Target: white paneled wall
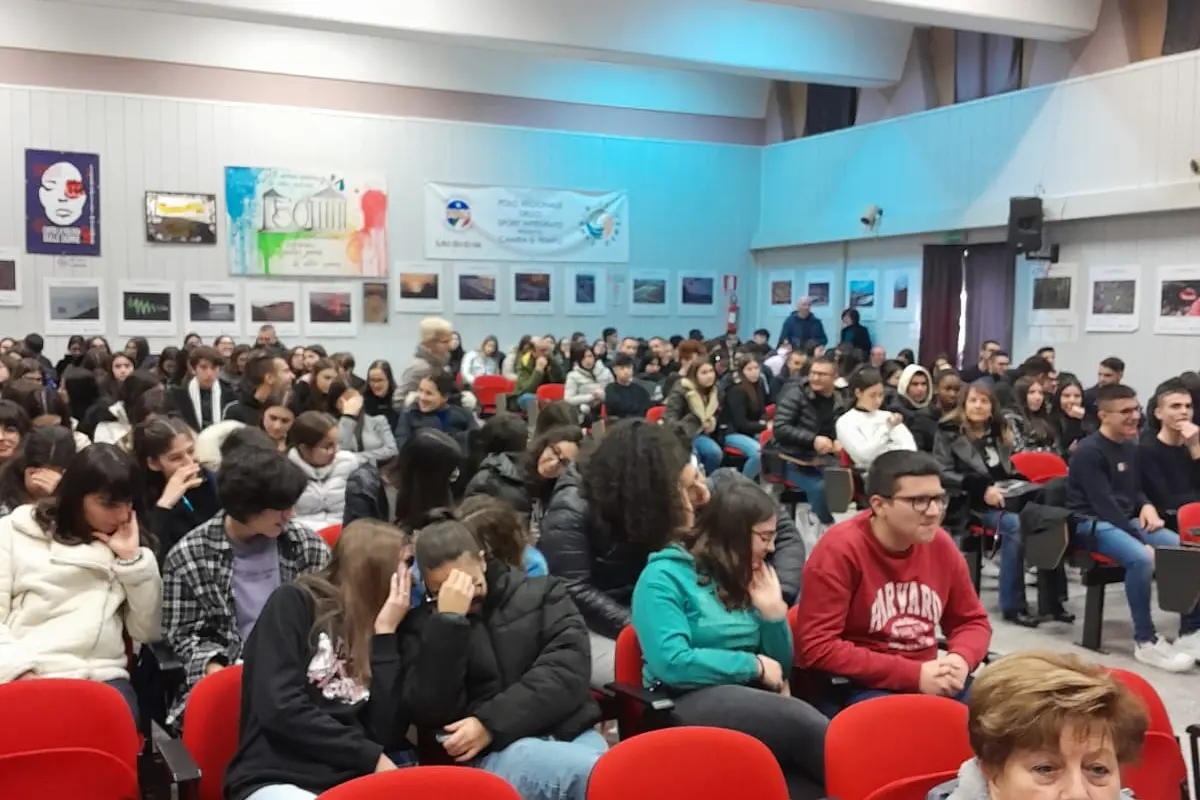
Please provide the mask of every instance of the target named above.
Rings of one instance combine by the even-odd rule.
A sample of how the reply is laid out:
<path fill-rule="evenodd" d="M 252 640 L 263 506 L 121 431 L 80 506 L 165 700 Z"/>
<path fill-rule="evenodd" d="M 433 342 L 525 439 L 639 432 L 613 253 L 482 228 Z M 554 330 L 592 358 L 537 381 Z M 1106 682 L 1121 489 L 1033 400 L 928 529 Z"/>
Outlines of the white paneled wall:
<path fill-rule="evenodd" d="M 19 309 L 0 308 L 0 333 L 19 335 L 41 328 L 40 277 L 105 277 L 111 316 L 119 279 L 218 280 L 228 277 L 223 177 L 226 164 L 383 172 L 389 187 L 389 239 L 392 262 L 422 261 L 423 183 L 432 180 L 454 183 L 628 190 L 630 199 L 631 268 L 689 269 L 738 274 L 748 283 L 752 274 L 747 248 L 758 216 L 759 153 L 756 148 L 597 136 L 426 120 L 377 117 L 309 109 L 0 86 L 0 245 L 24 246 L 24 149 L 28 147 L 100 153 L 102 199 L 102 257 L 84 260 L 81 268 L 60 267 L 54 257 L 25 255 L 22 272 L 25 302 Z M 610 298 L 608 317 L 464 316 L 454 320 L 468 346 L 493 333 L 509 346 L 524 332 L 549 330 L 564 336 L 579 328 L 596 337 L 606 324 L 637 334 L 674 333 L 697 325 L 715 336 L 723 322 L 723 307 L 709 319 L 676 320 L 627 316 L 627 304 Z M 216 193 L 220 206 L 219 244 L 215 247 L 155 247 L 144 242 L 144 192 L 149 189 Z M 362 326 L 356 340 L 329 340 L 336 350 L 348 345 L 362 361 L 382 357 L 403 361 L 415 343 L 416 315 L 399 315 L 393 310 L 389 326 Z M 50 338 L 46 350 L 54 358 L 66 346 L 63 338 Z M 108 333 L 116 339 L 116 316 L 111 317 Z M 155 348 L 178 341 L 152 340 Z"/>
<path fill-rule="evenodd" d="M 1070 341 L 1053 343 L 1057 350 L 1059 369 L 1078 373 L 1085 386 L 1094 383 L 1098 362 L 1108 356 L 1118 356 L 1127 363 L 1126 381 L 1147 397 L 1158 383 L 1185 370 L 1200 370 L 1200 336 L 1155 335 L 1153 328 L 1158 306 L 1156 270 L 1159 266 L 1200 265 L 1200 214 L 1193 212 L 1083 221 L 1052 226 L 1049 239 L 1061 245 L 1060 262 L 1080 264 L 1080 277 L 1073 289 L 1079 321 Z M 1086 307 L 1089 301 L 1086 277 L 1088 267 L 1139 266 L 1142 270 L 1139 299 L 1140 327 L 1133 333 L 1085 332 Z M 1033 275 L 1030 269 L 1018 264 L 1015 298 L 1014 358 L 1023 358 L 1034 353 L 1044 343 L 1035 338 L 1028 323 Z"/>
<path fill-rule="evenodd" d="M 879 234 L 890 236 L 1006 225 L 1010 196 L 1043 195 L 1049 219 L 1083 219 L 1200 207 L 1200 182 L 1189 170 L 1189 160 L 1200 157 L 1200 55 L 1199 51 L 1130 65 L 1118 70 L 768 147 L 763 152 L 761 223 L 753 245 L 758 249 L 867 238 L 858 219 L 864 207 L 874 203 L 885 210 Z"/>

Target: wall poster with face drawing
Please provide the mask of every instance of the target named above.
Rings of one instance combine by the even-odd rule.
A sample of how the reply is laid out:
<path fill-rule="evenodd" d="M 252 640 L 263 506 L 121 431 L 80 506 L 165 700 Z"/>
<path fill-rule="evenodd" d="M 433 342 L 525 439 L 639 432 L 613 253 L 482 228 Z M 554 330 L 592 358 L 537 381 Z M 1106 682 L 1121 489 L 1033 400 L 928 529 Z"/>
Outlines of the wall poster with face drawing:
<path fill-rule="evenodd" d="M 30 254 L 92 256 L 100 256 L 100 196 L 99 157 L 95 154 L 26 149 L 25 154 L 26 209 L 26 249 Z"/>

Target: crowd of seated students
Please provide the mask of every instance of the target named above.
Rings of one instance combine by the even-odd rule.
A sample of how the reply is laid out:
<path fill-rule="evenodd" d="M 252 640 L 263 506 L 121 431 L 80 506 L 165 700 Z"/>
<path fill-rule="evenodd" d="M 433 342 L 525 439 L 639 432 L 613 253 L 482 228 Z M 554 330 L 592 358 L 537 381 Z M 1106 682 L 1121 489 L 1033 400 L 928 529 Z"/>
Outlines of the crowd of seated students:
<path fill-rule="evenodd" d="M 136 707 L 122 637 L 170 644 L 187 674 L 167 724 L 178 725 L 191 689 L 206 676 L 243 663 L 243 714 L 238 753 L 225 779 L 230 798 L 305 799 L 350 778 L 412 762 L 460 762 L 498 773 L 529 798 L 583 798 L 589 772 L 605 747 L 591 690 L 613 681 L 616 638 L 631 625 L 643 647 L 645 688 L 672 696 L 678 723 L 735 728 L 762 740 L 777 757 L 795 797 L 822 797 L 824 726 L 842 708 L 888 692 L 917 692 L 964 699 L 988 648 L 991 628 L 953 535 L 974 519 L 1000 535 L 1002 618 L 1023 625 L 1070 618 L 1059 605 L 1031 614 L 1024 600 L 1024 540 L 1012 498 L 1029 484 L 1012 465 L 1015 452 L 1055 452 L 1072 462 L 1062 493 L 1083 545 L 1124 565 L 1139 662 L 1182 672 L 1200 655 L 1200 610 L 1184 615 L 1176 643 L 1157 636 L 1150 618 L 1151 548 L 1179 543 L 1162 522 L 1200 495 L 1200 430 L 1187 378 L 1168 380 L 1150 398 L 1150 430 L 1140 430 L 1141 406 L 1108 358 L 1094 392 L 1055 368 L 1049 349 L 1013 368 L 996 343 L 985 343 L 972 382 L 941 360 L 930 371 L 865 342 L 849 313 L 841 344 L 826 354 L 823 326 L 802 301 L 773 350 L 763 329 L 750 340 L 652 339 L 529 336 L 507 355 L 493 336 L 467 354 L 446 320 L 422 320 L 417 350 L 397 381 L 388 361 L 374 361 L 360 379 L 352 356 L 311 345 L 286 351 L 266 325 L 251 349 L 222 336 L 208 348 L 196 336 L 154 360 L 145 341 L 129 340 L 118 369 L 104 341 L 75 341 L 57 371 L 41 355 L 41 337 L 26 337 L 18 360 L 0 352 L 0 548 L 0 681 L 61 675 L 110 682 Z M 809 555 L 792 518 L 759 484 L 762 440 L 785 457 L 780 477 L 802 490 L 825 529 Z M 845 456 L 865 477 L 864 510 L 836 526 L 823 490 L 824 472 Z M 474 380 L 511 369 L 517 377 L 512 410 L 481 419 L 471 391 Z M 516 412 L 532 410 L 538 386 L 565 381 L 562 401 L 541 407 L 534 427 Z M 105 613 L 94 648 L 73 632 L 86 608 Z M 317 532 L 332 525 L 344 528 L 332 551 Z M 664 405 L 662 425 L 644 420 L 653 403 Z M 817 687 L 789 685 L 795 666 Z M 600 436 L 585 431 L 602 418 L 610 424 Z"/>

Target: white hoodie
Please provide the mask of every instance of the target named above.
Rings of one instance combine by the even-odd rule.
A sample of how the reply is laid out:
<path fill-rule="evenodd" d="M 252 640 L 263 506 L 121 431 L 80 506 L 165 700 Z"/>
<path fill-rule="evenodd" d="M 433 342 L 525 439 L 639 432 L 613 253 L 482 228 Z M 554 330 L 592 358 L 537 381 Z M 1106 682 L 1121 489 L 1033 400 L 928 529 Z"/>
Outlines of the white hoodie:
<path fill-rule="evenodd" d="M 917 451 L 917 447 L 913 436 L 904 424 L 891 425 L 892 412 L 880 409 L 870 413 L 857 408 L 848 411 L 838 418 L 836 425 L 837 438 L 858 470 L 865 472 L 879 455 L 895 450 Z"/>
<path fill-rule="evenodd" d="M 109 547 L 98 541 L 83 545 L 65 545 L 53 540 L 34 518 L 34 505 L 23 505 L 0 521 L 0 683 L 6 683 L 31 670 L 39 677 L 71 678 L 107 681 L 129 677 L 123 633 L 140 642 L 156 641 L 160 633 L 162 584 L 154 552 L 144 546 L 137 561 L 121 565 Z"/>

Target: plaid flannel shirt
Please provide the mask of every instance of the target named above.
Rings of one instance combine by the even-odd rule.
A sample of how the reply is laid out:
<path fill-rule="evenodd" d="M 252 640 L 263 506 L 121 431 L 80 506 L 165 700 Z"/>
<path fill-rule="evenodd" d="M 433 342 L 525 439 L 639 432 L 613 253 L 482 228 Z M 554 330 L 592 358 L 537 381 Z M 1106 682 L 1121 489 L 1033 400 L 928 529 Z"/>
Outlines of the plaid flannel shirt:
<path fill-rule="evenodd" d="M 233 590 L 233 552 L 225 530 L 225 513 L 220 512 L 207 522 L 187 533 L 168 554 L 163 569 L 163 631 L 165 639 L 185 667 L 187 686 L 168 716 L 169 725 L 178 725 L 189 692 L 204 675 L 208 663 L 215 659 L 227 665 L 235 664 L 241 657 L 243 642 L 238 631 Z M 297 576 L 320 569 L 328 563 L 331 554 L 323 540 L 305 526 L 289 521 L 278 539 L 281 584 L 291 583 Z"/>

